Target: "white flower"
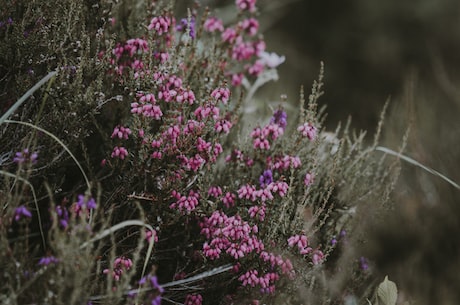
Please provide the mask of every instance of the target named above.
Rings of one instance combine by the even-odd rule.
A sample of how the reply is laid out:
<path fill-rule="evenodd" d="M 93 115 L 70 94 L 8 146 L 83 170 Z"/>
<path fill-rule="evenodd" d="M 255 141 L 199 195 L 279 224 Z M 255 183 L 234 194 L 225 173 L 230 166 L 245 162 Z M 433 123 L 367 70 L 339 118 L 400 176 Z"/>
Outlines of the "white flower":
<path fill-rule="evenodd" d="M 278 66 L 284 62 L 285 60 L 285 56 L 280 56 L 275 53 L 262 52 L 258 55 L 261 60 L 267 67 L 274 68 Z"/>

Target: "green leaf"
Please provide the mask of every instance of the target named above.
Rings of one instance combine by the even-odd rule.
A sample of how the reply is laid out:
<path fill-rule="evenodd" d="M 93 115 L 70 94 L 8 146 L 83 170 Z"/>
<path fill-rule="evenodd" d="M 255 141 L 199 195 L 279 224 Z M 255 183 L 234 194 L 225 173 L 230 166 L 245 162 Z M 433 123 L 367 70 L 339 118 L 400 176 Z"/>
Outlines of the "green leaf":
<path fill-rule="evenodd" d="M 387 275 L 384 280 L 379 286 L 377 290 L 377 294 L 378 302 L 379 305 L 395 305 L 397 300 L 397 288 L 395 283 L 389 280 Z"/>

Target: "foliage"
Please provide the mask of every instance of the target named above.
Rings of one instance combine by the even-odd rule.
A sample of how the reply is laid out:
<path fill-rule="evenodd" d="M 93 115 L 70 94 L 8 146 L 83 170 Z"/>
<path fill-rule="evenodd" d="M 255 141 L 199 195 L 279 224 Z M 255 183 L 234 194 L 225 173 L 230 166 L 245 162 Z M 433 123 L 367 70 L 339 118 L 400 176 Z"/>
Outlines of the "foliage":
<path fill-rule="evenodd" d="M 253 0 L 235 1 L 236 20 L 225 25 L 207 9 L 195 5 L 182 19 L 176 18 L 173 6 L 157 2 L 138 1 L 129 8 L 125 2 L 95 1 L 2 1 L 0 59 L 1 83 L 6 102 L 1 123 L 2 171 L 0 228 L 1 302 L 7 304 L 156 304 L 162 303 L 209 304 L 299 302 L 304 298 L 315 304 L 339 304 L 345 295 L 358 295 L 364 301 L 369 295 L 369 286 L 362 281 L 371 275 L 368 264 L 355 251 L 355 245 L 362 237 L 360 225 L 390 206 L 390 196 L 398 171 L 398 162 L 375 157 L 381 124 L 372 144 L 365 144 L 365 133 L 350 132 L 349 124 L 332 132 L 323 131 L 324 114 L 317 102 L 323 92 L 323 66 L 307 100 L 301 90 L 298 117 L 290 120 L 282 105 L 288 98 L 281 96 L 281 106 L 273 111 L 273 115 L 250 130 L 240 127 L 245 118 L 242 109 L 255 100 L 257 89 L 267 82 L 277 78 L 276 68 L 285 58 L 266 51 L 264 41 L 258 30 L 257 9 Z M 52 79 L 39 82 L 50 71 L 56 71 Z M 22 95 L 37 82 L 35 90 Z"/>

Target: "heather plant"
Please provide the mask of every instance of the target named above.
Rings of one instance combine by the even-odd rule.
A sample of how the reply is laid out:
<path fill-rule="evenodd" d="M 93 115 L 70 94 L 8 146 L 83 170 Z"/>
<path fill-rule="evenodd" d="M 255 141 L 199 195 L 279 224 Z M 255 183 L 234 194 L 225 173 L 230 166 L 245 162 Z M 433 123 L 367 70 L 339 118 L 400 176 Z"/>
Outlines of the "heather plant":
<path fill-rule="evenodd" d="M 175 16 L 173 6 L 156 1 L 150 2 L 139 1 L 128 10 L 126 4 L 109 1 L 64 1 L 59 4 L 8 2 L 0 29 L 0 38 L 5 42 L 1 68 L 7 71 L 3 86 L 10 103 L 0 121 L 2 130 L 2 208 L 0 227 L 2 273 L 1 302 L 7 304 L 39 303 L 44 304 L 180 304 L 289 303 L 340 304 L 348 294 L 364 299 L 371 296 L 374 286 L 362 283 L 371 276 L 368 263 L 353 246 L 361 239 L 360 224 L 373 218 L 379 210 L 387 208 L 399 165 L 375 154 L 379 142 L 380 126 L 372 144 L 366 144 L 364 132 L 356 133 L 347 125 L 332 132 L 323 130 L 324 109 L 318 105 L 323 88 L 323 66 L 308 98 L 301 89 L 298 115 L 290 114 L 281 106 L 289 99 L 283 95 L 272 116 L 241 128 L 245 118 L 243 109 L 255 101 L 259 87 L 277 78 L 276 67 L 286 59 L 268 51 L 258 27 L 256 0 L 236 0 L 237 19 L 227 25 L 209 10 L 198 6 L 191 7 L 185 16 Z M 34 83 L 24 71 L 30 61 L 35 75 L 46 76 L 24 95 Z M 12 45 L 21 43 L 36 52 L 16 53 Z M 41 54 L 48 60 L 38 60 L 35 54 Z"/>

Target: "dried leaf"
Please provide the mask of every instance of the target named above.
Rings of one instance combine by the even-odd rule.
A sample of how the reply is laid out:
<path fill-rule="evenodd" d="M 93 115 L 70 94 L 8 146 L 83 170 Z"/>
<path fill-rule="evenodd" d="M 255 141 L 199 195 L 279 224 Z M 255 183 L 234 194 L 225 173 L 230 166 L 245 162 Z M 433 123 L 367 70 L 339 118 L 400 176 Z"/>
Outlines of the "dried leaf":
<path fill-rule="evenodd" d="M 394 305 L 396 304 L 397 296 L 397 288 L 395 283 L 389 280 L 387 275 L 384 280 L 379 286 L 377 291 L 378 303 L 380 305 Z"/>

